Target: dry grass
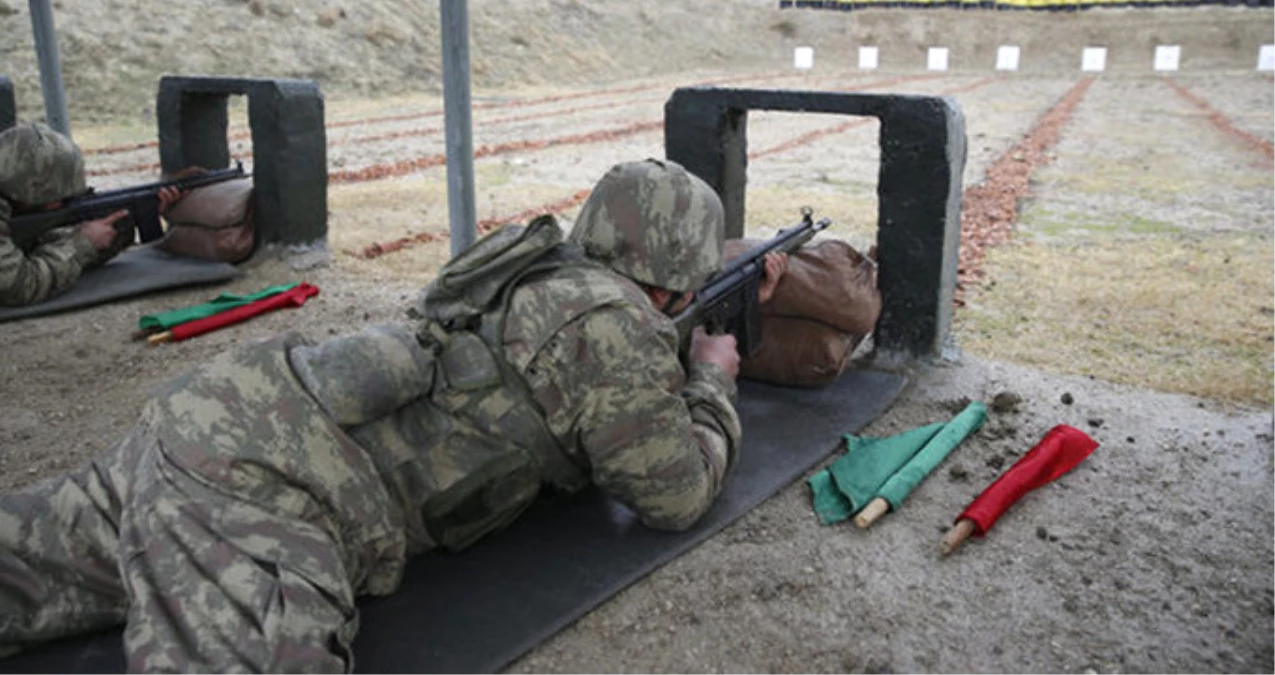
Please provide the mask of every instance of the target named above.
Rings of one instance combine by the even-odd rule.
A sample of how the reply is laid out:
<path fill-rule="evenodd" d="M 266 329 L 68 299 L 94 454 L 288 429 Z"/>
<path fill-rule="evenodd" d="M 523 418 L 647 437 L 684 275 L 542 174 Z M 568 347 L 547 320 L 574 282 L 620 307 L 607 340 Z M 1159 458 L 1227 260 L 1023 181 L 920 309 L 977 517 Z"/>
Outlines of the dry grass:
<path fill-rule="evenodd" d="M 403 179 L 330 186 L 328 195 L 329 211 L 328 244 L 337 262 L 345 271 L 362 278 L 406 280 L 422 284 L 430 280 L 450 255 L 450 244 L 446 239 L 412 247 L 375 260 L 364 260 L 352 255 L 369 245 L 423 232 L 446 235 L 448 228 L 446 181 L 411 176 Z"/>
<path fill-rule="evenodd" d="M 423 174 L 397 179 L 335 185 L 329 187 L 329 226 L 328 243 L 338 262 L 345 270 L 360 277 L 405 280 L 424 284 L 433 278 L 450 256 L 448 201 L 445 169 L 440 168 Z M 475 182 L 482 187 L 475 193 L 477 214 L 480 221 L 491 218 L 502 219 L 530 206 L 552 203 L 563 198 L 565 189 L 560 185 L 523 182 L 512 185 L 517 169 L 503 162 L 475 164 Z M 437 241 L 417 243 L 373 260 L 365 260 L 356 255 L 368 246 L 419 234 L 430 233 L 438 237 Z M 579 208 L 573 208 L 559 215 L 570 220 Z"/>
<path fill-rule="evenodd" d="M 1018 242 L 989 251 L 987 270 L 993 281 L 970 292 L 967 307 L 956 313 L 955 330 L 958 342 L 968 353 L 1029 365 L 1047 371 L 1090 375 L 1111 381 L 1239 403 L 1272 404 L 1272 350 L 1275 285 L 1270 274 L 1275 262 L 1269 235 L 1232 233 L 1207 237 L 1125 238 L 1094 236 L 1079 244 L 1055 245 Z"/>
<path fill-rule="evenodd" d="M 827 217 L 832 220 L 832 225 L 826 233 L 830 237 L 846 240 L 857 249 L 865 252 L 875 243 L 877 226 L 876 218 L 877 202 L 874 185 L 850 185 L 831 183 L 818 183 L 804 189 L 777 188 L 749 186 L 746 196 L 746 237 L 772 237 L 778 230 L 797 224 L 800 219 L 801 207 L 810 206 L 816 219 Z"/>
<path fill-rule="evenodd" d="M 341 126 L 374 118 L 399 114 L 414 114 L 440 108 L 442 104 L 441 96 L 429 94 L 413 94 L 351 99 L 324 99 L 324 111 L 326 122 L 331 125 Z M 72 126 L 72 133 L 77 143 L 86 150 L 124 144 L 152 142 L 157 138 L 157 122 L 152 113 L 136 116 L 120 116 L 107 121 L 97 121 L 91 124 Z M 230 133 L 247 132 L 247 99 L 243 96 L 231 96 L 227 99 Z M 475 92 L 477 99 L 481 94 Z"/>
<path fill-rule="evenodd" d="M 431 279 L 450 254 L 445 172 L 437 170 L 427 176 L 413 175 L 402 179 L 337 185 L 329 187 L 329 245 L 342 268 L 360 277 L 408 280 L 423 283 Z M 876 196 L 870 189 L 848 190 L 843 186 L 816 187 L 804 190 L 764 188 L 749 189 L 747 207 L 747 236 L 763 237 L 799 222 L 801 207 L 810 206 L 818 217 L 830 217 L 834 223 L 826 235 L 845 240 L 865 252 L 875 241 Z M 483 186 L 476 194 L 479 219 L 499 217 L 533 205 L 551 203 L 564 197 L 562 185 L 513 182 L 515 169 L 499 163 L 476 165 L 476 184 Z M 364 260 L 353 254 L 370 245 L 415 235 L 426 231 L 442 237 L 439 241 L 419 243 L 373 260 Z M 566 223 L 574 219 L 578 206 L 559 214 Z"/>

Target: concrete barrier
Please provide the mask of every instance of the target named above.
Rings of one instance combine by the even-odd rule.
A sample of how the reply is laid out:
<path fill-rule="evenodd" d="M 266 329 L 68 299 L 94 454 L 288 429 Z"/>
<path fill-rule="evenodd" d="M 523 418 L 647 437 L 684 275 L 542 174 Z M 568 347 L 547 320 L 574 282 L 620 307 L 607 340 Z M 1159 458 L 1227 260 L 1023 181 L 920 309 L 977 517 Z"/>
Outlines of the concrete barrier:
<path fill-rule="evenodd" d="M 747 157 L 745 142 L 748 110 L 835 113 L 879 118 L 880 168 L 878 187 L 878 283 L 884 302 L 875 335 L 874 357 L 880 364 L 941 354 L 950 332 L 958 263 L 963 170 L 967 154 L 963 113 L 953 98 L 924 96 L 709 88 L 678 88 L 665 104 L 665 155 L 702 178 L 720 194 L 725 208 L 727 237 L 744 236 Z"/>
<path fill-rule="evenodd" d="M 0 130 L 6 129 L 12 126 L 16 123 L 16 100 L 12 80 L 6 76 L 0 75 Z"/>
<path fill-rule="evenodd" d="M 323 99 L 315 82 L 302 80 L 181 76 L 165 76 L 160 79 L 157 103 L 160 161 L 165 174 L 190 166 L 221 168 L 229 165 L 230 155 L 227 136 L 229 95 L 245 95 L 248 100 L 248 115 L 253 149 L 254 215 L 259 243 L 307 246 L 325 240 L 327 231 L 327 173 Z"/>

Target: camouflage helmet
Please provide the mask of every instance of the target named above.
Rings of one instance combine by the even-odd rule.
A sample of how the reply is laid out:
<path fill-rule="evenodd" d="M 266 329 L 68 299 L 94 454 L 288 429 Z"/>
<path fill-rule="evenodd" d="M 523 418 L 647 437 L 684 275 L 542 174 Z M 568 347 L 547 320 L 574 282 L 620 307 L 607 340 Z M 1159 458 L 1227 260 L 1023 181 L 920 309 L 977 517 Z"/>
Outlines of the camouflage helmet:
<path fill-rule="evenodd" d="M 618 164 L 600 179 L 582 208 L 569 236 L 570 240 L 581 245 L 589 257 L 636 281 L 672 291 L 685 292 L 698 288 L 708 276 L 719 270 L 723 260 L 724 214 L 720 199 L 708 184 L 672 161 L 648 160 Z"/>
<path fill-rule="evenodd" d="M 79 149 L 71 139 L 43 124 L 37 123 L 20 123 L 0 133 L 0 196 L 30 205 L 44 204 L 80 194 L 86 190 L 83 159 Z"/>

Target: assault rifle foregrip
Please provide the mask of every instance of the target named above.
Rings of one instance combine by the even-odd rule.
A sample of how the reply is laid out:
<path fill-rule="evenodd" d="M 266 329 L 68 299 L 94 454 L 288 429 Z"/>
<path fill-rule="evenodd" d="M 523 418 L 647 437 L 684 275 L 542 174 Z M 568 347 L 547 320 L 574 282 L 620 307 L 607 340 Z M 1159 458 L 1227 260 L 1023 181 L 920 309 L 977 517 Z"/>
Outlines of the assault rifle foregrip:
<path fill-rule="evenodd" d="M 702 324 L 711 335 L 728 332 L 735 336 L 739 354 L 745 358 L 754 355 L 761 345 L 759 286 L 765 273 L 764 260 L 769 253 L 791 253 L 832 223 L 827 218 L 813 222 L 811 209 L 802 209 L 802 222 L 796 226 L 781 231 L 772 238 L 730 261 L 720 272 L 711 276 L 695 294 L 692 303 L 673 318 L 679 334 L 680 344 L 688 346 L 693 329 Z"/>
<path fill-rule="evenodd" d="M 102 192 L 93 191 L 68 199 L 61 208 L 55 210 L 21 215 L 10 219 L 10 232 L 15 243 L 21 248 L 28 249 L 34 246 L 41 235 L 54 229 L 104 217 L 122 209 L 128 210 L 130 215 L 116 222 L 117 230 L 137 229 L 141 242 L 148 242 L 159 238 L 163 235 L 159 220 L 159 191 L 170 186 L 184 191 L 247 176 L 239 161 L 235 167 L 205 172 L 187 177 Z"/>

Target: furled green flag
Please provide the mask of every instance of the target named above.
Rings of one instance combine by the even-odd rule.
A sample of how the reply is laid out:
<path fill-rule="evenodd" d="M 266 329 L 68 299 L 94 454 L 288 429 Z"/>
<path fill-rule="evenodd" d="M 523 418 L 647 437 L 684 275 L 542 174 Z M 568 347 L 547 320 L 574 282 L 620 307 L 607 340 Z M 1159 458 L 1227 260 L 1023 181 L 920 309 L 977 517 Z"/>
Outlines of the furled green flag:
<path fill-rule="evenodd" d="M 224 293 L 208 303 L 175 310 L 159 314 L 142 316 L 139 320 L 139 329 L 151 331 L 166 330 L 180 324 L 214 315 L 236 307 L 243 306 L 261 299 L 286 292 L 299 284 L 296 283 L 270 287 L 252 295 L 236 295 Z"/>
<path fill-rule="evenodd" d="M 824 524 L 831 524 L 852 516 L 866 505 L 875 496 L 879 488 L 932 438 L 943 429 L 945 423 L 936 423 L 888 437 L 876 438 L 845 435 L 847 453 L 807 481 L 814 493 L 814 505 L 816 513 Z"/>
<path fill-rule="evenodd" d="M 847 453 L 807 480 L 813 492 L 814 511 L 824 524 L 831 524 L 855 515 L 877 497 L 884 499 L 896 509 L 913 489 L 959 444 L 982 425 L 986 417 L 986 409 L 983 403 L 974 401 L 948 423 L 939 422 L 887 437 L 875 438 L 846 435 Z"/>
<path fill-rule="evenodd" d="M 972 402 L 937 434 L 900 469 L 878 489 L 877 495 L 890 503 L 891 510 L 897 510 L 910 493 L 943 459 L 968 436 L 979 429 L 986 419 L 986 406 L 978 401 Z"/>

